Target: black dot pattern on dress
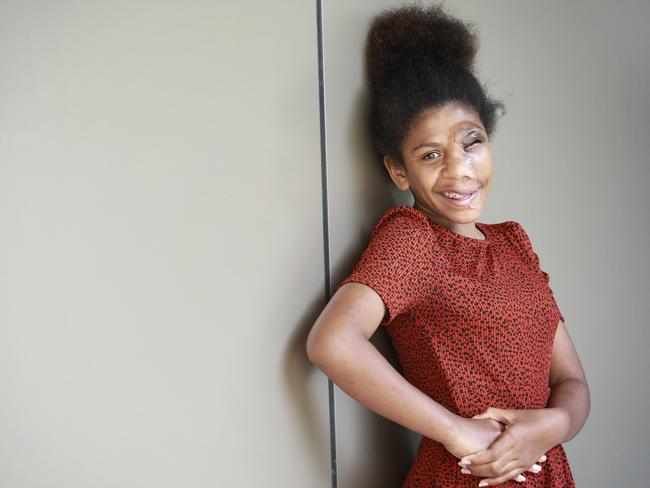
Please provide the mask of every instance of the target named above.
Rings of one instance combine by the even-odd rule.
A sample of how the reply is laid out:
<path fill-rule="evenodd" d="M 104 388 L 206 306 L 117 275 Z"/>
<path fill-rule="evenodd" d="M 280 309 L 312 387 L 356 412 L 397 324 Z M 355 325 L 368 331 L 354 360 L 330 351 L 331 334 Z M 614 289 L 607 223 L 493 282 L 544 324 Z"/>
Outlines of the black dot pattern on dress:
<path fill-rule="evenodd" d="M 491 407 L 521 409 L 545 408 L 550 394 L 549 386 L 550 360 L 555 332 L 560 321 L 565 322 L 549 285 L 549 275 L 540 268 L 540 261 L 522 225 L 512 220 L 493 224 L 475 223 L 486 239 L 466 237 L 433 221 L 417 208 L 404 205 L 387 210 L 378 221 L 366 247 L 352 271 L 336 288 L 350 282 L 362 283 L 375 291 L 385 303 L 386 311 L 380 325 L 386 328 L 406 379 L 430 397 L 457 415 L 469 418 Z M 423 436 L 414 459 L 401 488 L 425 488 L 476 487 L 481 478 L 461 473 L 455 457 L 438 442 Z M 524 472 L 527 480 L 523 483 L 510 480 L 497 486 L 508 487 L 575 487 L 563 445 L 559 444 L 546 452 L 547 458 L 538 474 Z"/>

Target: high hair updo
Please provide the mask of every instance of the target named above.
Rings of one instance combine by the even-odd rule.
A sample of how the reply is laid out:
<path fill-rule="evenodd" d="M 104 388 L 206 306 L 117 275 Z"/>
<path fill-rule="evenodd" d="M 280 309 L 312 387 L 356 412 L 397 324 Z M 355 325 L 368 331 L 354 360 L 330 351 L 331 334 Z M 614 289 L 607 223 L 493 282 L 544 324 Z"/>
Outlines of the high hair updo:
<path fill-rule="evenodd" d="M 370 98 L 369 126 L 372 143 L 380 161 L 386 154 L 403 165 L 400 147 L 410 127 L 425 110 L 440 107 L 450 102 L 458 102 L 476 111 L 490 138 L 494 130 L 498 111 L 505 113 L 504 104 L 489 97 L 473 73 L 473 65 L 478 47 L 478 41 L 473 26 L 449 15 L 438 5 L 423 7 L 419 5 L 407 5 L 385 11 L 373 19 L 367 38 L 366 51 L 366 72 Z"/>

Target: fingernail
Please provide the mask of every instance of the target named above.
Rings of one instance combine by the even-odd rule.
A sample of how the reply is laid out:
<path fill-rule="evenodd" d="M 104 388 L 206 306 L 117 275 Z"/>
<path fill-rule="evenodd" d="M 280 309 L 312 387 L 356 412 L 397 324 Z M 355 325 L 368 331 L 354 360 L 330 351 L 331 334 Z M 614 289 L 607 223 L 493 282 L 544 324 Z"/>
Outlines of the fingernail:
<path fill-rule="evenodd" d="M 464 464 L 465 465 L 469 465 L 471 464 L 471 460 L 461 459 L 460 463 Z"/>
<path fill-rule="evenodd" d="M 482 481 L 478 483 L 480 484 L 477 486 L 482 487 L 489 486 L 489 483 L 487 481 L 483 480 Z"/>
<path fill-rule="evenodd" d="M 519 474 L 516 479 L 518 481 L 522 482 L 526 480 L 525 476 L 524 476 L 521 474 Z"/>
<path fill-rule="evenodd" d="M 546 455 L 542 455 L 540 459 L 540 462 L 546 461 L 547 460 L 547 456 Z"/>
<path fill-rule="evenodd" d="M 471 471 L 464 468 L 462 470 L 461 468 L 461 473 L 466 474 L 472 474 Z"/>
<path fill-rule="evenodd" d="M 542 469 L 540 465 L 536 464 L 535 464 L 531 467 L 531 471 L 534 473 L 538 473 Z"/>

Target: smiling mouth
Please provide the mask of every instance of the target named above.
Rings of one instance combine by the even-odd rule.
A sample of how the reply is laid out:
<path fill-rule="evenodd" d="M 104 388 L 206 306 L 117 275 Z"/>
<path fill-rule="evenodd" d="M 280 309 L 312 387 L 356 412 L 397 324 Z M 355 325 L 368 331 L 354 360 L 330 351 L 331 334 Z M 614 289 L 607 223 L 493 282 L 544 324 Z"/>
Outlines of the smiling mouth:
<path fill-rule="evenodd" d="M 467 207 L 473 200 L 480 190 L 480 188 L 475 191 L 471 193 L 440 192 L 441 193 L 437 193 L 442 196 L 446 202 L 457 207 Z"/>
<path fill-rule="evenodd" d="M 441 195 L 451 200 L 459 201 L 463 201 L 467 200 L 471 198 L 476 194 L 478 190 L 470 193 L 443 192 L 439 193 Z"/>

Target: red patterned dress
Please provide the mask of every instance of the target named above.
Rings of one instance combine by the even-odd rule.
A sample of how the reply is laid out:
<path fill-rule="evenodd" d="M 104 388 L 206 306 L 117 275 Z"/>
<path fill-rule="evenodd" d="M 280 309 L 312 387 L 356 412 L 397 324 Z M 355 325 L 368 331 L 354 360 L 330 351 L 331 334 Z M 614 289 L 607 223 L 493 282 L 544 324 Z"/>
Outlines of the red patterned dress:
<path fill-rule="evenodd" d="M 337 287 L 349 282 L 363 283 L 373 289 L 384 301 L 388 310 L 381 323 L 386 329 L 397 354 L 404 376 L 408 381 L 455 414 L 469 418 L 491 407 L 521 409 L 545 408 L 550 394 L 549 385 L 550 359 L 555 332 L 560 320 L 564 321 L 549 285 L 549 275 L 540 268 L 540 262 L 523 227 L 513 220 L 493 224 L 475 223 L 487 239 L 477 239 L 461 235 L 434 221 L 414 207 L 404 205 L 387 210 L 376 224 L 367 246 L 353 270 Z M 480 476 L 461 474 L 456 458 L 438 442 L 422 436 L 415 459 L 402 483 L 402 488 L 424 488 L 477 487 Z M 497 486 L 524 488 L 566 488 L 575 486 L 563 445 L 558 444 L 546 453 L 547 457 L 539 473 L 523 472 L 527 479 L 522 483 L 510 480 Z"/>

